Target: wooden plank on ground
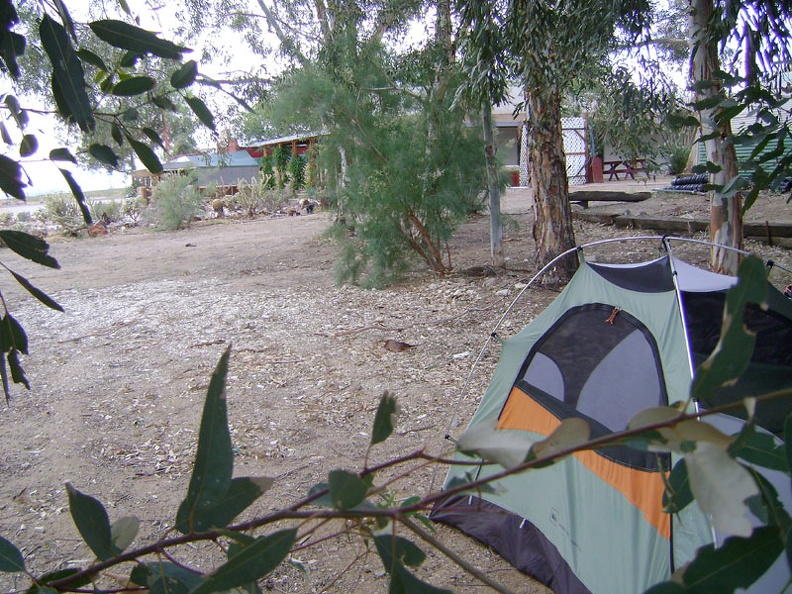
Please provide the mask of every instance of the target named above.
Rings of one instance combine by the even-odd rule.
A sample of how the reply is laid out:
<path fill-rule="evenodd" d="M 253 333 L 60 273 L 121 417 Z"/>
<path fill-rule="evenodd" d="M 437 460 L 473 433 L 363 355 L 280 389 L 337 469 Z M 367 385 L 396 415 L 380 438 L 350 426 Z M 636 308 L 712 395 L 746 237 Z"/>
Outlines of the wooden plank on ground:
<path fill-rule="evenodd" d="M 691 234 L 708 230 L 709 221 L 701 220 L 675 218 L 620 215 L 604 213 L 578 212 L 573 214 L 578 219 L 601 224 L 611 224 L 617 227 L 623 228 L 649 229 L 669 233 L 684 233 Z M 744 236 L 759 239 L 771 243 L 773 238 L 786 239 L 792 238 L 792 223 L 750 222 L 744 224 Z"/>
<path fill-rule="evenodd" d="M 570 200 L 577 201 L 587 200 L 588 201 L 606 201 L 611 202 L 615 201 L 632 202 L 638 202 L 647 200 L 652 197 L 652 192 L 634 192 L 612 191 L 582 190 L 576 191 L 572 190 L 570 193 Z"/>
<path fill-rule="evenodd" d="M 589 202 L 639 202 L 647 200 L 652 196 L 652 192 L 637 192 L 607 191 L 585 190 L 579 190 L 577 191 L 570 191 L 569 196 L 570 202 L 581 204 L 584 209 L 588 208 Z"/>

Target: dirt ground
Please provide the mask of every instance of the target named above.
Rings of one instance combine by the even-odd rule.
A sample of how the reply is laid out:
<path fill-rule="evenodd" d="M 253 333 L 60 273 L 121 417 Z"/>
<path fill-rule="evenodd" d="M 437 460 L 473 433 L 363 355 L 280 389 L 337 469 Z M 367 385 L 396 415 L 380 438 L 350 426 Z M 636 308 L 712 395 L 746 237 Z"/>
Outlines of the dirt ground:
<path fill-rule="evenodd" d="M 332 221 L 327 213 L 291 217 L 209 221 L 175 233 L 130 228 L 92 239 L 49 238 L 52 255 L 62 264 L 59 271 L 35 266 L 4 250 L 0 260 L 60 302 L 66 313 L 48 310 L 16 286 L 11 276 L 1 287 L 7 306 L 28 332 L 31 353 L 23 359 L 32 390 L 13 385 L 10 404 L 0 407 L 1 454 L 0 459 L 0 534 L 20 547 L 33 572 L 89 564 L 92 556 L 81 543 L 69 514 L 65 482 L 105 503 L 112 521 L 131 514 L 142 520 L 137 546 L 167 534 L 186 490 L 203 401 L 210 375 L 225 348 L 232 346 L 227 396 L 235 457 L 235 476 L 273 476 L 276 485 L 253 506 L 247 519 L 294 503 L 335 468 L 362 469 L 377 402 L 385 389 L 395 393 L 401 408 L 395 436 L 372 450 L 370 465 L 423 448 L 434 455 L 450 451 L 445 433 L 459 434 L 472 415 L 498 354 L 488 350 L 468 383 L 472 364 L 507 305 L 534 272 L 531 200 L 526 191 L 510 190 L 505 195 L 507 268 L 492 277 L 472 274 L 489 261 L 488 217 L 477 215 L 461 226 L 451 246 L 457 274 L 438 279 L 419 267 L 402 282 L 382 291 L 334 285 L 334 246 L 321 235 Z M 312 538 L 293 556 L 307 571 L 284 565 L 272 574 L 265 587 L 275 592 L 387 592 L 387 583 L 380 563 L 360 541 Z M 538 593 L 548 591 L 509 567 L 493 553 L 452 530 L 437 525 L 436 537 L 513 592 Z M 439 553 L 431 550 L 419 576 L 458 592 L 491 592 Z M 389 487 L 398 499 L 439 489 L 445 470 L 432 467 L 412 471 Z M 702 196 L 622 205 L 632 211 L 703 217 L 707 206 Z M 539 287 L 528 292 L 503 325 L 502 334 L 517 330 L 554 297 L 552 291 Z M 642 259 L 657 256 L 659 241 L 602 246 L 602 258 Z M 632 234 L 579 220 L 574 226 L 579 243 Z M 792 221 L 784 196 L 760 202 L 751 217 Z M 206 547 L 186 548 L 181 557 L 207 570 L 217 559 Z M 1 574 L 0 591 L 23 590 L 30 584 L 25 576 Z M 791 268 L 787 249 L 748 246 Z M 414 345 L 399 353 L 383 348 L 389 338 Z M 692 246 L 690 260 L 707 261 L 706 249 Z M 398 477 L 393 471 L 377 481 Z"/>

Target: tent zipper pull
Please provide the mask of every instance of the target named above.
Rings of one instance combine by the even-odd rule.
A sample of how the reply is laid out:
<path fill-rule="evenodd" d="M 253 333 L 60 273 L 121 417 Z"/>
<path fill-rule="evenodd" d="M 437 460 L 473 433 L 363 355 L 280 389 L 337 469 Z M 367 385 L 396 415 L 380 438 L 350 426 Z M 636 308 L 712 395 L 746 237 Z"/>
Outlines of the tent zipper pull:
<path fill-rule="evenodd" d="M 615 319 L 617 315 L 618 315 L 620 311 L 620 307 L 614 307 L 614 308 L 610 316 L 604 321 L 607 323 L 612 325 L 615 323 Z"/>

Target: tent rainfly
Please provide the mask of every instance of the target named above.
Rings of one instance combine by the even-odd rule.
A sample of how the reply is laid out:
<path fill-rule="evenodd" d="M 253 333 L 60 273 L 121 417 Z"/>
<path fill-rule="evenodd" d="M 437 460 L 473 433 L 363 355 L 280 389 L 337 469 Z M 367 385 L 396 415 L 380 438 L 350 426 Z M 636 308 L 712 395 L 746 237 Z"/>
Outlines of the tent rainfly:
<path fill-rule="evenodd" d="M 719 337 L 726 291 L 737 279 L 696 268 L 673 255 L 668 237 L 663 240 L 667 254 L 653 261 L 626 265 L 587 262 L 580 247 L 578 271 L 557 298 L 519 333 L 503 341 L 499 363 L 467 430 L 489 423 L 500 440 L 521 435 L 537 441 L 545 438 L 566 419 L 576 417 L 589 421 L 592 438 L 623 430 L 635 412 L 688 399 L 694 370 L 714 349 Z M 676 460 L 622 446 L 583 451 L 541 470 L 519 473 L 496 482 L 495 489 L 448 497 L 436 505 L 431 519 L 454 526 L 495 549 L 514 566 L 551 587 L 556 594 L 637 594 L 666 579 L 694 557 L 697 549 L 720 538 L 694 503 L 675 515 L 663 512 L 664 475 Z M 792 301 L 770 285 L 769 310 L 749 305 L 744 316 L 747 327 L 758 335 L 750 367 L 737 384 L 721 391 L 711 402 L 698 402 L 700 409 L 792 386 Z M 457 453 L 468 465 L 452 465 L 443 488 L 503 471 L 503 467 Z M 787 399 L 757 408 L 758 425 L 779 435 L 790 406 Z M 780 592 L 790 576 L 787 564 L 780 558 L 750 592 Z M 774 485 L 788 510 L 792 502 L 788 476 L 761 469 Z M 744 420 L 720 414 L 703 417 L 726 433 L 737 433 Z"/>

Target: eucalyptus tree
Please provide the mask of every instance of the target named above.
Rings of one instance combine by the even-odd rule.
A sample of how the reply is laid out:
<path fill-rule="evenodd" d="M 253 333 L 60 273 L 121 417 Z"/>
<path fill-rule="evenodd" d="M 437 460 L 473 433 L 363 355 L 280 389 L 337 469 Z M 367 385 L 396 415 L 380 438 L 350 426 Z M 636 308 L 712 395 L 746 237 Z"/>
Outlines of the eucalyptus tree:
<path fill-rule="evenodd" d="M 792 2 L 785 0 L 781 2 L 758 0 L 690 0 L 691 77 L 697 96 L 697 106 L 710 179 L 710 236 L 715 243 L 740 248 L 743 237 L 743 213 L 754 201 L 758 192 L 788 172 L 792 154 L 789 148 L 790 137 L 788 117 L 782 115 L 786 99 L 780 91 L 778 76 L 789 70 L 792 57 Z M 739 175 L 735 142 L 754 142 L 752 187 L 743 205 L 745 182 Z M 715 248 L 712 255 L 712 268 L 717 271 L 735 274 L 739 263 L 737 251 Z M 755 112 L 755 122 L 746 130 L 735 134 L 732 128 L 732 118 L 751 111 Z"/>
<path fill-rule="evenodd" d="M 2 76 L 11 82 L 11 92 L 3 95 L 2 107 L 17 130 L 1 125 L 7 153 L 15 146 L 14 134 L 21 135 L 19 154 L 23 159 L 36 156 L 39 141 L 28 127 L 30 115 L 34 110 L 25 103 L 34 94 L 44 107 L 35 106 L 36 113 L 50 115 L 65 127 L 64 146 L 49 152 L 49 160 L 78 162 L 72 151 L 74 146 L 82 145 L 85 154 L 109 168 L 120 169 L 126 156 L 134 154 L 145 167 L 155 172 L 163 170 L 157 153 L 164 145 L 161 123 L 163 112 L 177 113 L 186 108 L 209 129 L 215 129 L 214 117 L 194 91 L 199 75 L 195 60 L 181 61 L 191 50 L 137 26 L 132 15 L 123 13 L 117 18 L 101 18 L 84 22 L 72 17 L 65 3 L 57 0 L 51 4 L 19 4 L 26 10 L 18 13 L 12 0 L 3 0 L 0 25 L 3 35 L 2 53 Z M 5 165 L 0 171 L 0 186 L 6 193 L 23 199 L 27 185 L 20 162 L 4 154 Z M 59 168 L 81 205 L 86 222 L 91 220 L 78 184 L 66 168 Z M 123 1 L 119 6 L 128 11 Z"/>
<path fill-rule="evenodd" d="M 576 0 L 560 0 L 549 2 L 534 0 L 505 1 L 459 0 L 458 6 L 467 35 L 466 50 L 477 52 L 478 57 L 469 62 L 470 84 L 501 88 L 508 77 L 517 80 L 523 92 L 523 101 L 529 125 L 528 142 L 530 176 L 535 205 L 534 238 L 536 242 L 538 264 L 543 265 L 575 245 L 566 173 L 561 118 L 561 103 L 565 89 L 584 72 L 596 66 L 616 47 L 617 33 L 634 36 L 645 30 L 646 19 L 650 12 L 649 4 L 640 0 L 625 2 L 618 0 L 587 2 Z M 556 271 L 558 278 L 567 278 L 577 264 L 571 258 L 560 263 Z M 494 30 L 500 31 L 499 36 L 486 32 Z"/>
<path fill-rule="evenodd" d="M 83 62 L 86 77 L 101 82 L 97 85 L 85 85 L 91 106 L 95 104 L 95 129 L 88 135 L 76 137 L 69 126 L 57 126 L 54 130 L 60 141 L 74 147 L 76 160 L 89 169 L 108 167 L 131 171 L 135 169 L 135 151 L 119 132 L 121 122 L 129 130 L 134 130 L 160 148 L 166 155 L 195 150 L 197 146 L 194 134 L 197 127 L 194 114 L 184 106 L 180 107 L 166 98 L 175 94 L 176 90 L 169 82 L 171 71 L 167 60 L 151 55 L 127 55 L 126 50 L 109 46 L 93 33 L 89 27 L 75 22 L 74 31 L 80 54 L 91 59 Z M 34 96 L 48 109 L 54 111 L 58 107 L 50 88 L 49 57 L 32 44 L 20 58 L 21 74 L 17 87 L 28 96 Z M 137 93 L 133 87 L 128 95 L 123 89 L 111 88 L 111 81 L 133 78 L 142 74 L 158 83 L 158 96 L 155 103 L 147 93 Z M 37 20 L 43 17 L 42 5 L 29 3 L 21 5 L 20 26 L 29 33 L 35 31 Z M 110 162 L 102 158 L 106 152 L 97 151 L 97 146 L 110 146 L 117 157 Z M 111 68 L 115 71 L 108 75 Z"/>

